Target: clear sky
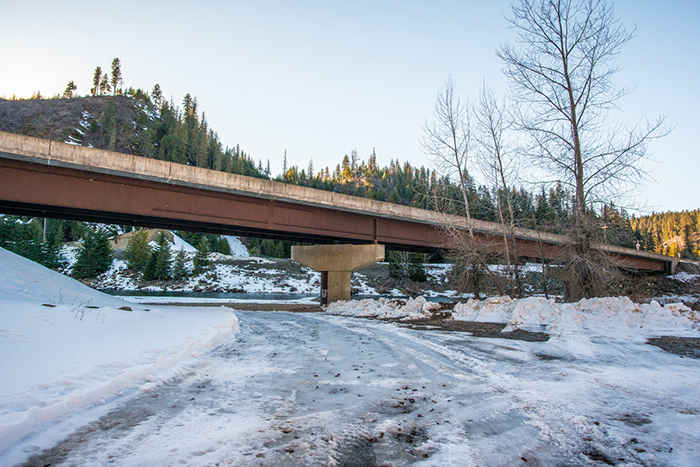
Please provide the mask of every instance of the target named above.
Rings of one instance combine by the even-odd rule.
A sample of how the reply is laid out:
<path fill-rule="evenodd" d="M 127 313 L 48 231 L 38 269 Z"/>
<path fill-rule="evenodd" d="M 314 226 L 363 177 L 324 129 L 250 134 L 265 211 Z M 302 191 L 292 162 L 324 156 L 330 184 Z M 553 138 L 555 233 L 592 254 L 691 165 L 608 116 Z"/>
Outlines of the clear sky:
<path fill-rule="evenodd" d="M 62 93 L 69 80 L 77 83 L 79 95 L 88 94 L 96 65 L 108 71 L 113 57 L 120 57 L 125 85 L 150 90 L 158 82 L 166 97 L 181 105 L 184 95 L 191 92 L 224 145 L 238 145 L 256 160 L 270 161 L 273 174 L 280 173 L 285 149 L 289 164 L 305 168 L 312 157 L 315 169 L 335 165 L 354 148 L 364 160 L 375 147 L 380 166 L 393 159 L 430 166 L 418 144 L 422 123 L 431 115 L 437 91 L 451 75 L 463 97 L 476 97 L 484 80 L 501 93 L 508 87 L 495 52 L 499 45 L 514 38 L 504 17 L 509 13 L 509 1 L 320 1 L 133 1 L 109 2 L 0 0 L 4 20 L 0 33 L 0 97 L 28 97 L 39 89 L 44 96 Z M 635 90 L 623 101 L 623 118 L 631 123 L 665 114 L 672 133 L 649 146 L 655 160 L 645 165 L 656 180 L 645 187 L 646 212 L 700 208 L 700 150 L 695 142 L 700 126 L 700 27 L 700 2 L 696 0 L 620 0 L 615 2 L 617 14 L 628 29 L 637 26 L 636 38 L 629 43 L 619 60 L 617 81 Z"/>

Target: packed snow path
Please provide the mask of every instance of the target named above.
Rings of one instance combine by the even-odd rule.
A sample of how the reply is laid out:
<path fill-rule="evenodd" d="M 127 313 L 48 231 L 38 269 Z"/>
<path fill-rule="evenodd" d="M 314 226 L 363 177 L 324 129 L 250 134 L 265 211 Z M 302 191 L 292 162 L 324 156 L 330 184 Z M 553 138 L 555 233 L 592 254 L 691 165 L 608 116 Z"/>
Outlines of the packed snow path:
<path fill-rule="evenodd" d="M 700 427 L 700 361 L 679 357 L 645 344 L 593 342 L 594 356 L 575 356 L 551 344 L 498 339 L 473 338 L 464 333 L 414 330 L 390 323 L 331 315 L 236 311 L 241 323 L 241 335 L 200 359 L 181 376 L 156 388 L 128 397 L 98 421 L 88 424 L 48 451 L 40 452 L 25 465 L 130 466 L 153 465 L 426 465 L 697 465 Z"/>

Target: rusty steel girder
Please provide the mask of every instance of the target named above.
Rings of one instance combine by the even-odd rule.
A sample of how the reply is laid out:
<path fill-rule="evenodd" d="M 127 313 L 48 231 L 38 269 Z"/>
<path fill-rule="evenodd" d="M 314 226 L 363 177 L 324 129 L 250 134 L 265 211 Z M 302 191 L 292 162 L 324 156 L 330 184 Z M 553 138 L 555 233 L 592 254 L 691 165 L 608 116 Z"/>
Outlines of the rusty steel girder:
<path fill-rule="evenodd" d="M 449 242 L 449 237 L 443 229 L 433 224 L 337 209 L 329 206 L 317 206 L 295 203 L 288 200 L 270 199 L 198 187 L 92 171 L 88 168 L 81 169 L 0 157 L 0 213 L 61 218 L 87 221 L 277 239 L 313 243 L 382 243 L 389 249 L 423 252 L 439 250 Z M 523 238 L 517 240 L 518 257 L 561 260 L 564 253 L 562 244 Z M 619 248 L 609 255 L 624 267 L 648 271 L 665 272 L 669 266 L 663 260 L 635 255 L 633 249 L 628 253 Z M 476 231 L 471 241 L 475 251 L 503 255 L 505 244 L 502 234 Z"/>
<path fill-rule="evenodd" d="M 433 226 L 281 201 L 126 177 L 0 158 L 0 209 L 3 213 L 64 218 L 130 225 L 170 228 L 228 234 L 317 242 L 376 242 L 399 246 L 433 249 L 440 245 L 440 231 Z"/>

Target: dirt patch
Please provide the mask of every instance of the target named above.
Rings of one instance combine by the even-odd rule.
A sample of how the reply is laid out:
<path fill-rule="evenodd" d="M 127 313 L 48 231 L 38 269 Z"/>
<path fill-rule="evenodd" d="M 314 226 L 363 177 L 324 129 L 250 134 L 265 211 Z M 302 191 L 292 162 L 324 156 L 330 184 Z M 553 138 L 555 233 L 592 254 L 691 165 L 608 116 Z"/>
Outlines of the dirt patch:
<path fill-rule="evenodd" d="M 485 337 L 509 339 L 521 340 L 533 342 L 544 342 L 549 340 L 549 335 L 545 333 L 532 332 L 521 330 L 517 330 L 510 332 L 502 332 L 506 325 L 501 323 L 472 322 L 449 319 L 431 319 L 433 318 L 407 321 L 395 321 L 401 325 L 412 329 L 423 330 L 438 330 L 456 332 L 466 332 L 475 337 Z"/>
<path fill-rule="evenodd" d="M 680 337 L 660 337 L 649 339 L 646 343 L 656 346 L 668 352 L 687 357 L 698 359 L 700 359 L 700 338 Z"/>

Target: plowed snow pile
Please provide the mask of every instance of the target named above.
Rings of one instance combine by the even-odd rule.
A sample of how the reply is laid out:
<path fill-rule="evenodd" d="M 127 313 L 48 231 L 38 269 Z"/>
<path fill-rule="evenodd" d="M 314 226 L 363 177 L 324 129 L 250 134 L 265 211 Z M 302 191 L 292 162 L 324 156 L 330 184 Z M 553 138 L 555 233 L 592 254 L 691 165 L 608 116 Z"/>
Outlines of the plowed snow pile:
<path fill-rule="evenodd" d="M 512 299 L 508 297 L 495 297 L 484 300 L 469 299 L 466 303 L 456 303 L 452 313 L 453 319 L 465 321 L 500 323 L 506 324 L 503 333 L 519 329 L 534 332 L 547 332 L 554 340 L 567 341 L 578 341 L 592 339 L 607 339 L 643 342 L 650 337 L 667 335 L 680 336 L 700 336 L 700 314 L 681 303 L 661 305 L 654 300 L 649 304 L 635 304 L 627 297 L 617 297 L 585 299 L 575 303 L 560 304 L 551 299 L 536 297 L 521 299 Z M 426 301 L 424 296 L 409 300 L 404 304 L 400 301 L 381 298 L 377 300 L 340 301 L 331 304 L 325 309 L 328 313 L 351 316 L 391 319 L 401 318 L 406 320 L 432 317 L 432 312 L 440 308 L 439 304 Z"/>
<path fill-rule="evenodd" d="M 664 335 L 687 336 L 696 336 L 700 327 L 700 314 L 680 303 L 667 304 L 662 306 L 654 300 L 649 304 L 635 304 L 627 297 L 615 297 L 584 299 L 576 303 L 560 304 L 551 299 L 536 297 L 514 300 L 507 297 L 496 297 L 481 301 L 470 299 L 466 304 L 458 303 L 452 312 L 455 319 L 467 321 L 508 323 L 504 332 L 520 329 L 531 331 L 544 331 L 554 337 L 563 338 L 585 335 L 591 338 L 602 338 L 620 340 L 643 341 L 650 337 Z"/>
<path fill-rule="evenodd" d="M 70 413 L 113 397 L 124 389 L 139 387 L 147 391 L 177 372 L 183 365 L 236 334 L 239 328 L 237 317 L 226 308 L 172 308 L 165 311 L 130 304 L 87 287 L 74 280 L 0 248 L 0 374 L 0 452 L 7 445 L 27 435 L 41 425 Z"/>
<path fill-rule="evenodd" d="M 382 298 L 333 302 L 325 309 L 329 313 L 349 316 L 368 317 L 372 317 L 384 319 L 390 319 L 399 318 L 407 320 L 413 319 L 430 318 L 432 315 L 431 311 L 438 310 L 440 307 L 439 303 L 429 302 L 422 296 L 414 298 L 410 298 L 405 304 L 399 300 Z"/>

